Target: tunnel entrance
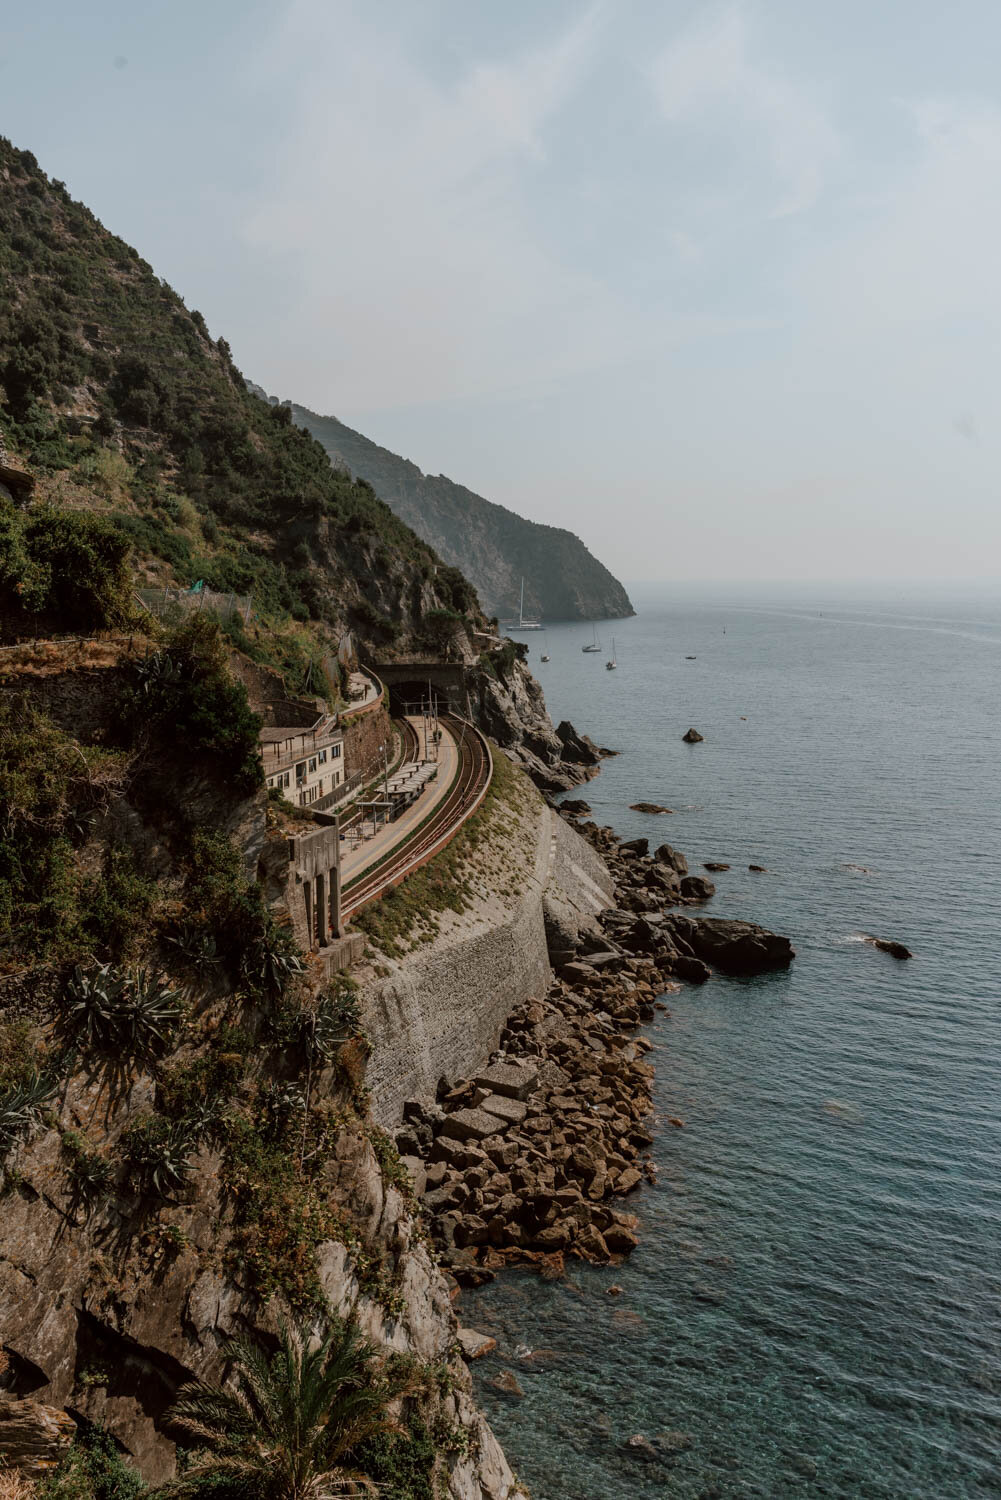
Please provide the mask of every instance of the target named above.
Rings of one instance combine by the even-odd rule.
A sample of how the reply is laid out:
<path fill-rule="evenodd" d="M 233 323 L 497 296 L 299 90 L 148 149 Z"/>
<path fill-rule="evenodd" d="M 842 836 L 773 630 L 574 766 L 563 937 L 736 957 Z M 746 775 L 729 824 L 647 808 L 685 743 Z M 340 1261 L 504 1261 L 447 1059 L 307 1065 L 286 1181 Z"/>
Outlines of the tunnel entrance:
<path fill-rule="evenodd" d="M 449 713 L 450 709 L 449 695 L 427 680 L 412 679 L 392 684 L 389 688 L 391 713 L 398 716 L 404 715 L 419 716 L 430 713 L 436 716 Z"/>

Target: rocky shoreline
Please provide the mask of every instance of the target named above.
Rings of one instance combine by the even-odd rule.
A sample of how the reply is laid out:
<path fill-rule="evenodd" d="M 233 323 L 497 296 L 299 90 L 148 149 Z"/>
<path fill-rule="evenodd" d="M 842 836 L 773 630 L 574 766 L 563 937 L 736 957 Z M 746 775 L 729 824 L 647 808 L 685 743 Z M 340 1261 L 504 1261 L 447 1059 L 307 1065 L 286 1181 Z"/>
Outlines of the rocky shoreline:
<path fill-rule="evenodd" d="M 547 1275 L 561 1275 L 568 1256 L 599 1264 L 617 1261 L 635 1247 L 637 1220 L 623 1201 L 655 1173 L 650 1153 L 653 1067 L 644 1059 L 651 1044 L 637 1029 L 667 1007 L 659 997 L 679 990 L 679 981 L 701 984 L 716 970 L 729 975 L 750 975 L 788 966 L 795 954 L 788 941 L 753 924 L 694 915 L 676 908 L 695 908 L 715 894 L 711 881 L 689 874 L 685 857 L 665 843 L 650 855 L 646 839 L 621 841 L 610 828 L 579 820 L 587 805 L 577 801 L 558 810 L 600 853 L 614 878 L 616 903 L 584 928 L 565 921 L 558 910 L 546 910 L 547 943 L 555 977 L 545 996 L 527 1001 L 510 1016 L 489 1065 L 468 1079 L 441 1079 L 435 1100 L 409 1100 L 396 1141 L 419 1195 L 441 1263 L 459 1285 L 478 1285 L 509 1265 L 534 1266 Z"/>

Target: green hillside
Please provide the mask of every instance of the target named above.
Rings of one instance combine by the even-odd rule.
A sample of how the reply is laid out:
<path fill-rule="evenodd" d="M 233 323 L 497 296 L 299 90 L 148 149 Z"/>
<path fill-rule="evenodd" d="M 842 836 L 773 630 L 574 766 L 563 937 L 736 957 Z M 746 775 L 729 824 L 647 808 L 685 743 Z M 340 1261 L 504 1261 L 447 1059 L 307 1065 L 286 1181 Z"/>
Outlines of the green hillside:
<path fill-rule="evenodd" d="M 31 527 L 46 534 L 27 536 L 8 499 L 0 516 L 3 574 L 0 578 L 0 626 L 8 639 L 55 625 L 65 577 L 86 571 L 75 550 L 101 554 L 104 572 L 121 580 L 125 552 L 128 572 L 140 583 L 194 583 L 252 595 L 273 657 L 290 670 L 349 628 L 375 654 L 409 650 L 439 621 L 476 607 L 473 589 L 377 497 L 369 485 L 332 469 L 322 446 L 294 423 L 289 409 L 273 407 L 249 390 L 223 339 L 211 339 L 202 316 L 157 276 L 149 264 L 41 171 L 34 157 L 0 138 L 0 427 L 14 458 L 39 478 Z M 105 596 L 65 615 L 68 630 L 113 623 L 129 604 Z M 98 519 L 84 525 L 81 511 Z"/>

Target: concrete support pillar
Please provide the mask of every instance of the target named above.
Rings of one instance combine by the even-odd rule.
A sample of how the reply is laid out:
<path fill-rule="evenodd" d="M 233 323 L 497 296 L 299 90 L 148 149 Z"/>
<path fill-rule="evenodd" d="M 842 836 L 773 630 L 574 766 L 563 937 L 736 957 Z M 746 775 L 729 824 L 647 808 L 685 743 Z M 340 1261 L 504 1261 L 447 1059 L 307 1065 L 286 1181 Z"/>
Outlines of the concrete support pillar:
<path fill-rule="evenodd" d="M 316 886 L 315 902 L 316 922 L 316 942 L 319 947 L 325 947 L 328 941 L 328 908 L 326 896 L 326 884 L 324 872 L 318 872 L 315 878 Z"/>

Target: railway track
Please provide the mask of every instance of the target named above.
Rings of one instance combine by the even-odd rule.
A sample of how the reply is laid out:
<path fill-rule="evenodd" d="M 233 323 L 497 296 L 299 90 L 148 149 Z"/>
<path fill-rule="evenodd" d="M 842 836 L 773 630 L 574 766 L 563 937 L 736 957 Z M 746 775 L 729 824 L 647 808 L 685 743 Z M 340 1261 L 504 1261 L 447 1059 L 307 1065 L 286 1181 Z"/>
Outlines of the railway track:
<path fill-rule="evenodd" d="M 341 904 L 342 919 L 346 919 L 363 906 L 403 880 L 407 874 L 425 862 L 450 840 L 483 799 L 490 781 L 492 766 L 489 748 L 483 736 L 470 724 L 456 717 L 443 715 L 439 721 L 452 735 L 458 750 L 458 768 L 447 794 L 407 840 L 388 854 L 375 868 L 363 872 L 343 888 Z"/>

